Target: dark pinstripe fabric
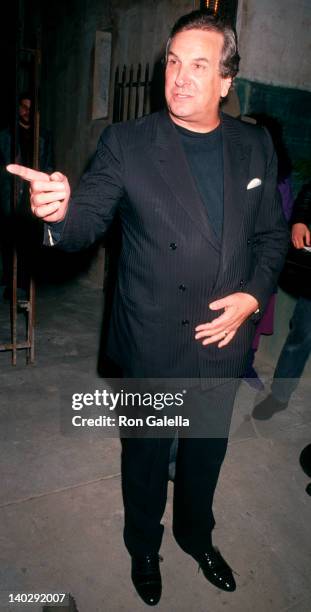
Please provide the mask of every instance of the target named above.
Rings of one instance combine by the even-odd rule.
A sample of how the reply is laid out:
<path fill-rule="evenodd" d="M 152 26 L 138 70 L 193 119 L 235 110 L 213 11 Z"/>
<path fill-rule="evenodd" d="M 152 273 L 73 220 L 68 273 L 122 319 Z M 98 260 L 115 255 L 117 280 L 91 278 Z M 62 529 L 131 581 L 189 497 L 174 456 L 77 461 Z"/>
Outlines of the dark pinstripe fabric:
<path fill-rule="evenodd" d="M 164 111 L 141 119 L 111 126 L 104 131 L 93 162 L 72 198 L 65 226 L 58 246 L 67 250 L 78 250 L 86 247 L 103 235 L 118 209 L 122 224 L 123 234 L 119 273 L 106 352 L 130 375 L 138 377 L 227 377 L 240 376 L 244 371 L 246 354 L 250 346 L 255 329 L 254 321 L 250 319 L 243 324 L 230 345 L 221 349 L 214 345 L 204 347 L 194 339 L 194 329 L 197 324 L 212 320 L 217 314 L 208 309 L 208 303 L 236 291 L 247 291 L 258 298 L 262 312 L 276 283 L 288 246 L 288 231 L 283 216 L 276 187 L 276 160 L 270 138 L 262 128 L 240 122 L 223 114 L 222 119 L 224 166 L 224 220 L 222 245 L 218 242 L 209 224 L 205 209 L 192 177 L 176 129 Z M 247 184 L 254 178 L 261 178 L 261 186 L 247 190 Z"/>

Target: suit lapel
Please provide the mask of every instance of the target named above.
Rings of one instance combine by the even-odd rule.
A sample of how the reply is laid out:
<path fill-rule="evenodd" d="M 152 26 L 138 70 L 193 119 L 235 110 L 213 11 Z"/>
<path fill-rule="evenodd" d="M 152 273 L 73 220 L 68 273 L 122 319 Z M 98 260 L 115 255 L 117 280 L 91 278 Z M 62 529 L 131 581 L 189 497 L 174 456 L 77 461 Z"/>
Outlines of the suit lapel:
<path fill-rule="evenodd" d="M 244 214 L 244 203 L 246 195 L 246 190 L 248 178 L 249 162 L 250 157 L 249 152 L 249 147 L 242 144 L 238 127 L 239 124 L 226 115 L 222 115 L 223 154 L 224 172 L 224 211 L 223 226 L 222 253 L 219 272 L 221 276 L 227 267 L 232 257 L 240 235 L 242 218 Z"/>
<path fill-rule="evenodd" d="M 197 228 L 218 252 L 220 249 L 220 244 L 209 222 L 205 207 L 203 203 L 193 178 L 181 143 L 177 132 L 165 111 L 159 114 L 158 127 L 151 153 L 160 173 L 173 195 L 179 202 Z"/>
<path fill-rule="evenodd" d="M 155 163 L 162 177 L 173 195 L 178 201 L 198 229 L 217 251 L 221 250 L 221 258 L 219 272 L 220 278 L 228 265 L 234 253 L 241 228 L 241 223 L 244 212 L 244 203 L 248 178 L 249 162 L 249 147 L 242 144 L 240 136 L 239 124 L 226 115 L 222 115 L 223 158 L 224 168 L 224 212 L 222 246 L 219 242 L 209 221 L 206 210 L 191 173 L 184 151 L 177 132 L 166 111 L 161 111 L 159 115 L 159 119 L 156 132 L 151 149 L 151 153 Z"/>

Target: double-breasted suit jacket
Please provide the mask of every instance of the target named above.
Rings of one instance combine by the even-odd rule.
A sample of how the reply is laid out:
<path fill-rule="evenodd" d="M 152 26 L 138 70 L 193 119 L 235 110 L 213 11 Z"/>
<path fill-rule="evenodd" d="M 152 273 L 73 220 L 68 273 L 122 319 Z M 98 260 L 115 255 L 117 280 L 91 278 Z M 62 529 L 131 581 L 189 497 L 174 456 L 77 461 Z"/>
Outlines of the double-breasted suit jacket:
<path fill-rule="evenodd" d="M 221 119 L 224 169 L 224 213 L 222 242 L 217 239 L 189 168 L 177 130 L 165 110 L 140 119 L 110 126 L 102 134 L 92 163 L 71 199 L 68 213 L 57 245 L 67 250 L 81 250 L 102 237 L 117 212 L 122 226 L 122 245 L 106 353 L 131 377 L 228 377 L 241 376 L 255 329 L 255 317 L 250 317 L 239 329 L 232 341 L 221 349 L 213 344 L 205 347 L 193 337 L 196 325 L 212 320 L 221 313 L 209 310 L 209 302 L 235 292 L 248 292 L 258 299 L 261 314 L 275 286 L 288 244 L 288 231 L 283 216 L 276 188 L 277 163 L 271 140 L 266 131 L 223 115 Z"/>

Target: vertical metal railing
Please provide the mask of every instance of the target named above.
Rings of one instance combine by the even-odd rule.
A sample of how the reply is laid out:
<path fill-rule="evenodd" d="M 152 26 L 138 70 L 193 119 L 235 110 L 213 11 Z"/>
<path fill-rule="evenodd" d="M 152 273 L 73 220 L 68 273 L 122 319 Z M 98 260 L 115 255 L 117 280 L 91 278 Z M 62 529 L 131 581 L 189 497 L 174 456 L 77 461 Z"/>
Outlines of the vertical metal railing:
<path fill-rule="evenodd" d="M 13 184 L 11 206 L 11 213 L 13 232 L 12 276 L 11 281 L 10 304 L 10 316 L 11 342 L 0 344 L 0 351 L 11 351 L 12 363 L 15 366 L 17 362 L 17 351 L 21 349 L 26 350 L 26 363 L 34 363 L 35 349 L 35 341 L 34 337 L 35 323 L 35 283 L 31 274 L 30 279 L 27 300 L 23 300 L 23 305 L 22 312 L 26 315 L 25 330 L 25 339 L 19 342 L 18 333 L 18 297 L 17 293 L 18 273 L 18 267 L 23 266 L 24 262 L 18 260 L 18 255 L 16 241 L 16 218 L 19 195 L 20 178 L 13 177 Z M 21 56 L 31 58 L 29 64 L 32 70 L 33 96 L 33 115 L 34 119 L 33 124 L 33 167 L 39 169 L 39 132 L 40 122 L 38 98 L 39 100 L 39 85 L 41 58 L 41 53 L 39 48 L 35 49 L 26 49 L 22 48 L 22 26 L 19 27 L 16 39 L 16 77 L 15 92 L 16 106 L 18 103 L 18 96 L 20 89 L 21 76 L 20 71 Z M 12 136 L 12 157 L 17 164 L 19 159 L 18 124 L 18 113 L 16 113 L 16 119 Z M 36 40 L 39 41 L 39 33 Z"/>
<path fill-rule="evenodd" d="M 122 71 L 118 65 L 115 72 L 114 87 L 113 114 L 113 122 L 118 122 L 131 119 L 135 119 L 148 113 L 150 108 L 150 88 L 151 86 L 149 64 L 146 64 L 143 75 L 143 69 L 140 63 L 136 68 L 132 65 L 128 67 L 124 65 Z"/>
<path fill-rule="evenodd" d="M 33 91 L 33 102 L 34 106 L 33 121 L 33 128 L 34 132 L 33 139 L 34 144 L 33 153 L 33 168 L 39 169 L 39 139 L 40 123 L 39 100 L 39 89 L 41 60 L 41 50 L 38 48 L 33 51 L 34 66 Z M 35 283 L 32 273 L 30 277 L 29 295 L 29 299 L 27 311 L 27 341 L 28 345 L 27 350 L 27 363 L 34 363 L 35 351 L 35 300 L 36 294 L 35 287 Z M 37 39 L 37 45 L 39 42 L 39 33 Z"/>

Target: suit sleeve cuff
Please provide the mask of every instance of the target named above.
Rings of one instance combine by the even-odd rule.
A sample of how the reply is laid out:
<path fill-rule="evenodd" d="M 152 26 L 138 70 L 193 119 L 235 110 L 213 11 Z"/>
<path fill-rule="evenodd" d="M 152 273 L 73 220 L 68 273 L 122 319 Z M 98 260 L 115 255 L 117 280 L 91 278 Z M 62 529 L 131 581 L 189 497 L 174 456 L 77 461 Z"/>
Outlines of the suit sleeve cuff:
<path fill-rule="evenodd" d="M 44 226 L 44 238 L 43 242 L 45 246 L 55 246 L 60 240 L 63 229 L 65 224 L 65 220 L 62 221 L 57 223 L 45 223 Z"/>

